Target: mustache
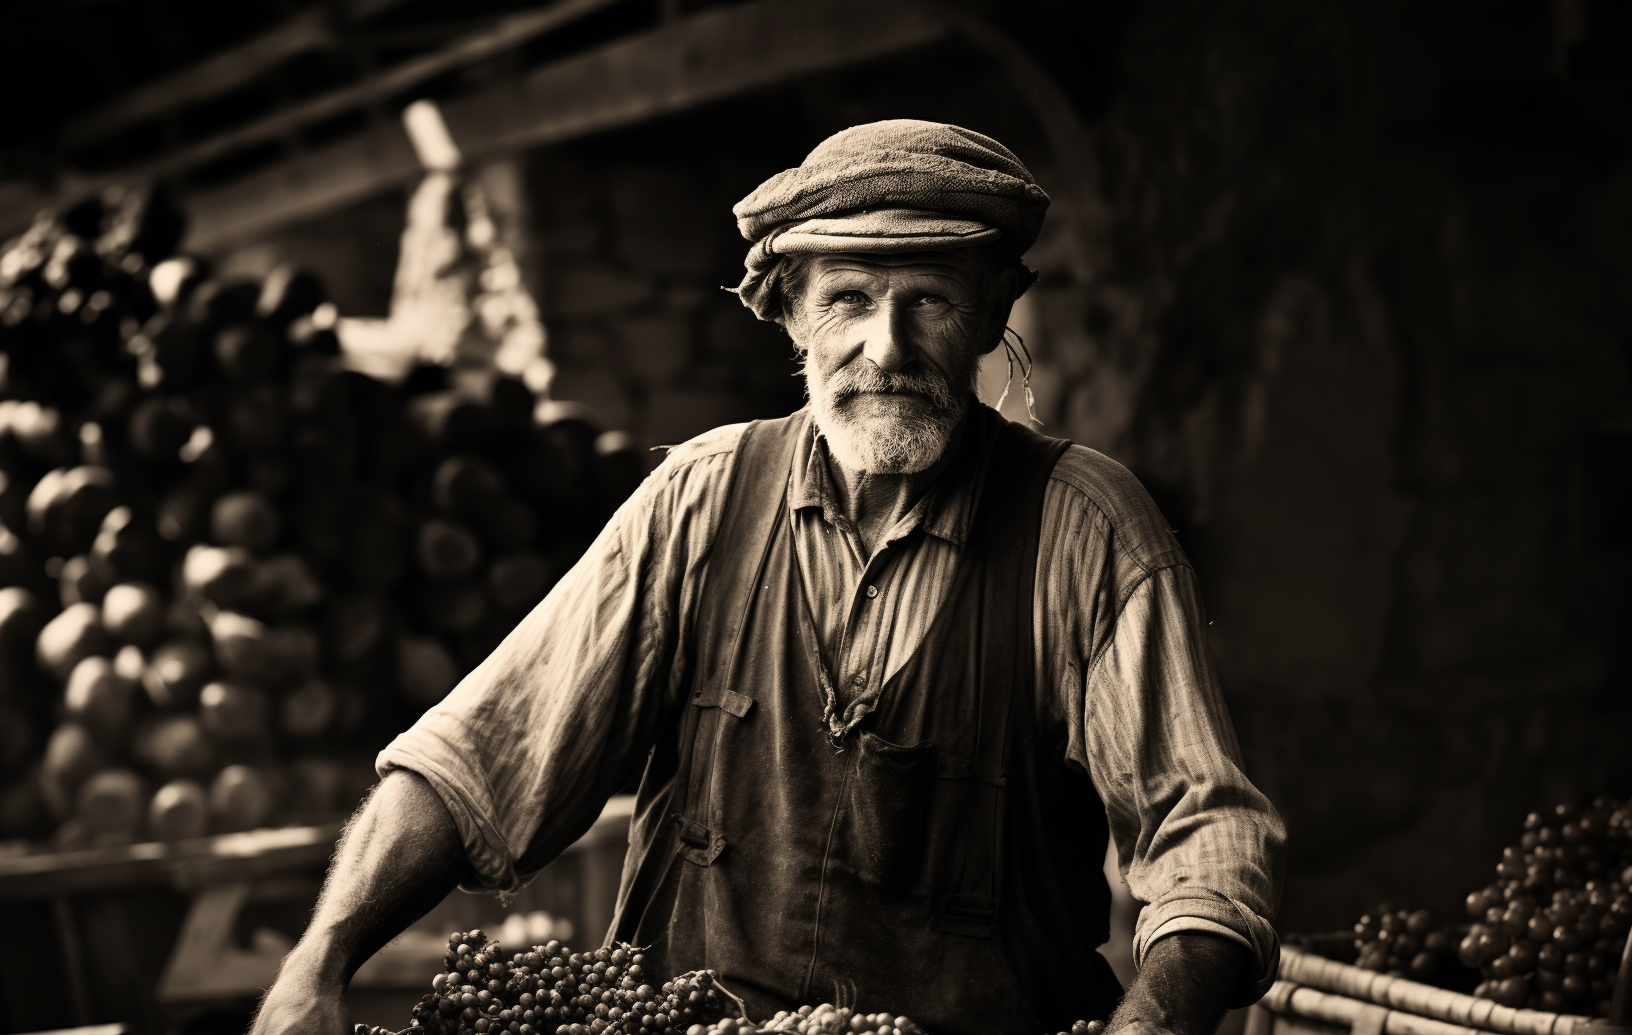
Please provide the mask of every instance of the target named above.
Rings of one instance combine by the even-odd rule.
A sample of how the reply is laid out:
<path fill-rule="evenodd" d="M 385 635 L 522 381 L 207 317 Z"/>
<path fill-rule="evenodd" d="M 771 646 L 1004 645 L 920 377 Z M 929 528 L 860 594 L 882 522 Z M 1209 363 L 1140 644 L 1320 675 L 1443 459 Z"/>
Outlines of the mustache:
<path fill-rule="evenodd" d="M 937 408 L 946 409 L 957 405 L 958 397 L 949 380 L 939 372 L 932 369 L 919 369 L 893 372 L 886 372 L 869 362 L 852 364 L 834 371 L 827 379 L 826 389 L 834 404 L 840 406 L 858 395 L 866 393 L 889 394 L 911 394 L 923 397 Z"/>

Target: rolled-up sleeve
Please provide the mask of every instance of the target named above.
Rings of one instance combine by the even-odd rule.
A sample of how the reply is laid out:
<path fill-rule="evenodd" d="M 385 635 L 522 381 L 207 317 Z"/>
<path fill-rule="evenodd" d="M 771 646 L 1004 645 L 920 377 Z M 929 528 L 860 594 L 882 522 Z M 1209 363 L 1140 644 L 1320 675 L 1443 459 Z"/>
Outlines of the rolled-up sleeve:
<path fill-rule="evenodd" d="M 454 818 L 480 885 L 499 891 L 511 891 L 587 831 L 603 805 L 642 765 L 665 712 L 680 691 L 689 615 L 718 519 L 733 455 L 742 425 L 715 430 L 676 449 L 619 510 L 575 566 L 482 663 L 376 757 L 377 771 L 410 770 L 427 779 Z"/>
<path fill-rule="evenodd" d="M 1239 747 L 1206 648 L 1202 609 L 1192 568 L 1182 563 L 1145 572 L 1127 593 L 1110 629 L 1084 671 L 1084 737 L 1091 775 L 1105 805 L 1122 872 L 1133 897 L 1143 903 L 1135 929 L 1134 954 L 1140 964 L 1156 939 L 1180 932 L 1204 932 L 1231 939 L 1250 951 L 1254 970 L 1230 1006 L 1246 1005 L 1260 997 L 1274 980 L 1280 955 L 1272 920 L 1278 903 L 1285 834 L 1279 814 L 1243 773 Z"/>

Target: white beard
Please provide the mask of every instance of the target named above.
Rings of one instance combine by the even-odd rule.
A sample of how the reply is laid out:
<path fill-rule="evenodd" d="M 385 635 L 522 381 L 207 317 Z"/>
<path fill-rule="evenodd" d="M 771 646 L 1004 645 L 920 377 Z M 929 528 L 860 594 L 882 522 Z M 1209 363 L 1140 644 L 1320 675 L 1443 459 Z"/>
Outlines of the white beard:
<path fill-rule="evenodd" d="M 967 412 L 973 389 L 974 364 L 959 378 L 961 385 L 931 369 L 888 375 L 866 360 L 858 359 L 839 370 L 823 374 L 807 363 L 805 374 L 815 422 L 833 457 L 846 469 L 875 474 L 914 474 L 931 467 L 944 453 L 959 422 Z M 906 393 L 921 404 L 910 408 L 884 403 L 885 413 L 858 392 Z"/>

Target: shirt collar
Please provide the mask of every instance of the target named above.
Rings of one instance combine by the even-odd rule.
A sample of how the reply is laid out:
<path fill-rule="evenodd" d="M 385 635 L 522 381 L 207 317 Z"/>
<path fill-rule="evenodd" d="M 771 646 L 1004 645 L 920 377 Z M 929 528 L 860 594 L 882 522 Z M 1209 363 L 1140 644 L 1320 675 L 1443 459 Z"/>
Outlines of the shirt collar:
<path fill-rule="evenodd" d="M 977 402 L 970 407 L 957 440 L 953 461 L 904 520 L 905 531 L 920 525 L 925 532 L 961 548 L 967 541 L 976 511 L 991 449 L 1003 418 L 985 404 Z M 792 512 L 813 508 L 820 510 L 826 520 L 836 525 L 843 516 L 830 473 L 828 452 L 812 417 L 808 422 L 789 475 L 788 504 Z"/>

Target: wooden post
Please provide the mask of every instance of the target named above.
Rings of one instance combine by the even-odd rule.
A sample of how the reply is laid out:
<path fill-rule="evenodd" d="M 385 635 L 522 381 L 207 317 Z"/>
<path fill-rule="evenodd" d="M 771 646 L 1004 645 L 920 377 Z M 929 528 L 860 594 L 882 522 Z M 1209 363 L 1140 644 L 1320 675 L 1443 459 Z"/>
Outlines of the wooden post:
<path fill-rule="evenodd" d="M 91 1023 L 91 1010 L 88 984 L 84 966 L 84 958 L 71 900 L 65 895 L 52 896 L 53 913 L 70 993 L 70 999 L 76 1025 L 84 1026 Z"/>

